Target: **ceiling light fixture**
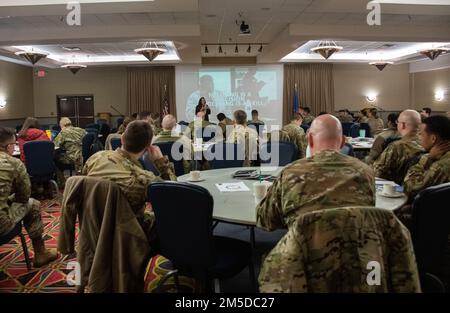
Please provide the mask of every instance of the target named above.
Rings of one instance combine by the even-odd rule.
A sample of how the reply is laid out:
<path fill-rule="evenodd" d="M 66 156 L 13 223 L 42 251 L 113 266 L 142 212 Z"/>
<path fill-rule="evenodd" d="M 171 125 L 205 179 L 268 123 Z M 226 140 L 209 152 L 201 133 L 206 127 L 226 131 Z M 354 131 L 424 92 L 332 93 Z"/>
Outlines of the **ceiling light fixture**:
<path fill-rule="evenodd" d="M 0 109 L 2 109 L 6 107 L 6 100 L 4 99 L 0 99 Z"/>
<path fill-rule="evenodd" d="M 434 97 L 436 101 L 442 101 L 444 98 L 444 90 L 437 90 L 435 93 Z"/>
<path fill-rule="evenodd" d="M 34 51 L 32 47 L 31 50 L 21 51 L 14 53 L 17 55 L 22 57 L 34 65 L 35 64 L 42 59 L 45 59 L 48 55 L 47 53 L 43 53 Z"/>
<path fill-rule="evenodd" d="M 82 69 L 87 68 L 87 66 L 82 64 L 79 64 L 75 62 L 75 58 L 73 57 L 72 63 L 69 63 L 61 65 L 61 68 L 64 68 L 70 70 L 74 75 L 78 73 L 78 71 Z"/>
<path fill-rule="evenodd" d="M 373 93 L 368 94 L 366 96 L 366 100 L 369 102 L 375 102 L 377 98 L 377 95 Z"/>
<path fill-rule="evenodd" d="M 167 50 L 163 48 L 159 48 L 156 42 L 152 42 L 149 47 L 146 46 L 150 43 L 146 42 L 142 48 L 136 49 L 134 50 L 137 54 L 141 54 L 145 57 L 151 62 L 157 57 L 162 54 L 163 54 L 168 51 Z M 153 44 L 154 46 L 151 45 Z"/>
<path fill-rule="evenodd" d="M 381 71 L 388 65 L 392 65 L 393 63 L 394 62 L 386 61 L 378 61 L 374 62 L 370 62 L 369 64 L 374 66 L 378 68 L 379 71 Z"/>
<path fill-rule="evenodd" d="M 343 49 L 343 47 L 339 46 L 338 47 L 334 41 L 323 41 L 325 42 L 320 42 L 318 46 L 314 48 L 311 49 L 312 52 L 319 53 L 323 58 L 327 59 L 336 52 L 337 52 Z"/>
<path fill-rule="evenodd" d="M 432 48 L 434 49 L 430 49 L 419 51 L 421 54 L 427 56 L 430 60 L 434 60 L 435 59 L 440 55 L 445 53 L 449 51 L 450 49 L 446 48 Z"/>

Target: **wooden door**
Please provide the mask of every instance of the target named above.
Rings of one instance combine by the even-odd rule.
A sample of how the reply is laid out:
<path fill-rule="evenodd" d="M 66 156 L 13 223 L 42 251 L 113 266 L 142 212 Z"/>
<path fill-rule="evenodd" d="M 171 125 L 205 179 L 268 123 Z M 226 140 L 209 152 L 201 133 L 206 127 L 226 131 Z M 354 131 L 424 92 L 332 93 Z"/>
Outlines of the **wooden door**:
<path fill-rule="evenodd" d="M 94 101 L 93 96 L 79 96 L 77 100 L 78 106 L 78 113 L 79 127 L 85 128 L 87 126 L 86 125 L 90 124 L 95 123 L 94 110 Z"/>
<path fill-rule="evenodd" d="M 59 121 L 61 117 L 67 117 L 71 119 L 73 125 L 79 127 L 83 128 L 87 125 L 95 122 L 94 111 L 94 99 L 92 95 L 87 95 L 85 96 L 57 96 L 57 116 Z"/>

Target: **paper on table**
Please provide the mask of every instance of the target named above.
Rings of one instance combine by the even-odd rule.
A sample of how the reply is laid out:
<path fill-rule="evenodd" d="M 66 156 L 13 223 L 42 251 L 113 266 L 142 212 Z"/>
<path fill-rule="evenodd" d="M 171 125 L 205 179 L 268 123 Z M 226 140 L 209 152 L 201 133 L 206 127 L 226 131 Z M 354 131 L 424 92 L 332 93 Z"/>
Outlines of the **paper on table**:
<path fill-rule="evenodd" d="M 220 192 L 235 192 L 250 191 L 250 189 L 246 186 L 244 182 L 239 182 L 237 183 L 217 183 L 216 186 Z"/>

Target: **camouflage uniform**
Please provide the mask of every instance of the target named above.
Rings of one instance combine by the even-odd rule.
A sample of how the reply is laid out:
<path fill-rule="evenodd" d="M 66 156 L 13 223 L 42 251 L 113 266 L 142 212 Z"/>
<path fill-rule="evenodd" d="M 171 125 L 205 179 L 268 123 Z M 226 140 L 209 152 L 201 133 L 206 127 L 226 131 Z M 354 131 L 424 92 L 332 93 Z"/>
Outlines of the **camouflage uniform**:
<path fill-rule="evenodd" d="M 348 293 L 421 292 L 417 267 L 411 239 L 408 231 L 395 216 L 391 211 L 369 207 L 344 207 L 340 208 L 316 211 L 300 216 L 293 224 L 287 233 L 264 260 L 259 277 L 260 292 L 291 292 L 295 293 L 304 292 L 341 292 Z M 368 262 L 375 261 L 380 265 L 379 284 L 369 284 L 373 268 Z"/>
<path fill-rule="evenodd" d="M 192 141 L 182 134 L 171 133 L 173 131 L 162 131 L 160 134 L 153 138 L 152 144 L 166 142 L 178 142 L 183 145 L 183 160 L 184 172 L 187 174 L 191 171 L 191 160 L 193 159 L 192 150 Z"/>
<path fill-rule="evenodd" d="M 58 134 L 54 140 L 54 144 L 65 151 L 65 153 L 58 156 L 57 161 L 64 164 L 73 164 L 76 171 L 80 171 L 83 165 L 82 148 L 82 139 L 86 134 L 86 130 L 73 126 L 71 126 L 64 129 Z"/>
<path fill-rule="evenodd" d="M 227 126 L 231 126 L 230 127 L 233 125 L 233 121 L 231 119 L 227 118 L 226 117 L 225 121 L 219 122 L 218 125 L 222 130 L 223 136 L 226 136 L 226 130 Z"/>
<path fill-rule="evenodd" d="M 288 132 L 287 133 L 289 137 L 289 141 L 295 144 L 298 150 L 298 159 L 305 157 L 307 142 L 304 130 L 301 127 L 294 123 L 289 123 L 291 124 L 286 125 L 281 129 L 286 132 Z"/>
<path fill-rule="evenodd" d="M 244 166 L 251 166 L 252 161 L 257 160 L 258 147 L 259 137 L 257 132 L 253 129 L 249 127 L 242 125 L 235 125 L 231 132 L 227 136 L 226 143 L 233 143 L 243 145 L 245 146 L 245 155 Z"/>
<path fill-rule="evenodd" d="M 374 136 L 382 131 L 384 127 L 384 123 L 382 119 L 380 118 L 369 118 L 368 120 L 369 128 L 370 126 L 371 135 Z"/>
<path fill-rule="evenodd" d="M 402 184 L 411 160 L 419 155 L 424 151 L 423 147 L 419 144 L 417 134 L 411 134 L 403 137 L 399 140 L 389 145 L 383 152 L 373 165 L 375 176 L 381 178 L 393 181 L 398 184 Z"/>
<path fill-rule="evenodd" d="M 390 128 L 383 131 L 375 137 L 375 139 L 372 147 L 368 156 L 366 157 L 365 162 L 368 164 L 373 164 L 373 163 L 381 154 L 385 148 L 385 143 L 388 138 L 393 138 L 398 137 L 400 136 L 396 128 Z"/>
<path fill-rule="evenodd" d="M 83 168 L 82 175 L 110 180 L 118 184 L 130 204 L 131 208 L 136 215 L 148 237 L 151 241 L 154 237 L 154 213 L 144 213 L 145 207 L 147 200 L 147 188 L 150 183 L 165 180 L 172 180 L 176 181 L 176 176 L 174 173 L 173 165 L 168 161 L 167 157 L 162 158 L 154 162 L 155 166 L 161 174 L 160 178 L 151 172 L 145 170 L 139 162 L 131 157 L 125 150 L 120 148 L 114 151 L 101 151 L 90 157 Z"/>
<path fill-rule="evenodd" d="M 311 125 L 311 124 L 315 118 L 316 117 L 310 114 L 303 117 L 303 123 L 306 124 Z"/>
<path fill-rule="evenodd" d="M 41 237 L 43 232 L 43 226 L 41 218 L 40 206 L 40 202 L 30 198 L 31 192 L 31 186 L 28 174 L 24 165 L 20 160 L 11 156 L 4 152 L 0 152 L 0 235 L 6 234 L 12 230 L 18 222 L 22 220 L 29 237 L 33 239 Z"/>
<path fill-rule="evenodd" d="M 420 191 L 428 187 L 450 182 L 450 151 L 448 151 L 435 160 L 431 160 L 428 155 L 428 154 L 421 157 L 420 161 L 409 169 L 404 181 L 404 190 L 408 197 L 410 203 Z"/>
<path fill-rule="evenodd" d="M 349 115 L 345 115 L 347 116 L 339 116 L 337 117 L 341 123 L 351 123 L 353 122 L 353 118 Z"/>
<path fill-rule="evenodd" d="M 189 138 L 194 139 L 196 138 L 196 134 L 195 129 L 199 129 L 198 128 L 202 129 L 210 125 L 212 125 L 209 121 L 196 119 L 196 120 L 193 121 L 189 123 L 188 127 L 185 132 L 184 134 Z"/>
<path fill-rule="evenodd" d="M 312 211 L 347 206 L 363 205 L 371 206 L 375 205 L 375 180 L 372 169 L 367 165 L 352 157 L 344 155 L 332 150 L 324 150 L 309 158 L 298 160 L 285 167 L 268 191 L 266 196 L 257 207 L 257 222 L 258 226 L 270 231 L 278 228 L 289 227 L 299 215 Z"/>

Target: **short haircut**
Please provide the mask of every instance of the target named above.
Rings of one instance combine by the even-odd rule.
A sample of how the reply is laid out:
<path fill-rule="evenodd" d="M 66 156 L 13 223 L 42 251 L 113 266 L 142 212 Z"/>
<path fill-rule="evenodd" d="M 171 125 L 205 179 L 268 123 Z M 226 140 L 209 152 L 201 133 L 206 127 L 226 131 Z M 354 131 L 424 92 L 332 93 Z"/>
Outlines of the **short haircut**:
<path fill-rule="evenodd" d="M 177 122 L 176 118 L 173 115 L 169 114 L 163 118 L 161 125 L 164 130 L 171 130 L 176 126 Z"/>
<path fill-rule="evenodd" d="M 220 121 L 224 120 L 225 118 L 226 120 L 226 117 L 224 113 L 220 113 L 218 114 L 217 115 L 217 119 Z"/>
<path fill-rule="evenodd" d="M 254 115 L 258 115 L 259 114 L 257 110 L 256 111 L 255 109 L 251 111 L 251 114 Z"/>
<path fill-rule="evenodd" d="M 61 127 L 65 127 L 73 125 L 72 124 L 72 123 L 70 119 L 66 117 L 63 117 L 61 118 L 59 123 Z"/>
<path fill-rule="evenodd" d="M 341 113 L 348 112 L 344 109 L 342 109 L 337 112 Z"/>
<path fill-rule="evenodd" d="M 321 112 L 317 115 L 319 116 L 328 114 L 328 112 L 324 111 Z"/>
<path fill-rule="evenodd" d="M 387 118 L 388 121 L 395 125 L 397 125 L 397 121 L 399 116 L 399 113 L 390 113 Z"/>
<path fill-rule="evenodd" d="M 426 125 L 425 129 L 427 133 L 437 135 L 441 140 L 450 141 L 450 120 L 448 117 L 441 115 L 434 115 L 436 116 L 431 116 L 426 118 L 421 122 Z"/>
<path fill-rule="evenodd" d="M 292 117 L 291 121 L 296 121 L 304 118 L 303 117 L 300 113 L 294 113 L 293 117 Z"/>
<path fill-rule="evenodd" d="M 122 136 L 124 150 L 133 153 L 139 153 L 141 152 L 150 145 L 153 137 L 153 133 L 150 124 L 145 121 L 138 120 L 130 122 Z"/>
<path fill-rule="evenodd" d="M 310 108 L 308 107 L 303 107 L 302 110 L 309 114 L 310 112 Z"/>
<path fill-rule="evenodd" d="M 0 127 L 0 146 L 4 147 L 13 136 L 15 140 L 15 132 L 13 129 L 5 127 Z"/>
<path fill-rule="evenodd" d="M 152 114 L 148 111 L 142 111 L 139 115 L 139 119 L 142 120 L 148 119 L 146 118 Z"/>
<path fill-rule="evenodd" d="M 432 111 L 431 108 L 427 107 L 423 108 L 422 107 L 422 111 L 424 111 L 428 114 L 431 114 Z"/>
<path fill-rule="evenodd" d="M 247 115 L 245 111 L 241 110 L 238 110 L 234 112 L 234 118 L 237 124 L 241 125 L 245 125 L 245 124 L 247 120 Z"/>

